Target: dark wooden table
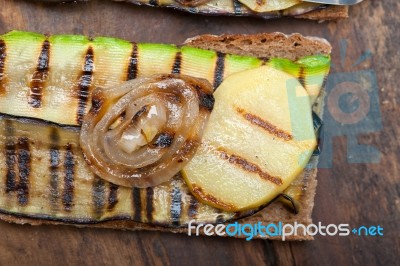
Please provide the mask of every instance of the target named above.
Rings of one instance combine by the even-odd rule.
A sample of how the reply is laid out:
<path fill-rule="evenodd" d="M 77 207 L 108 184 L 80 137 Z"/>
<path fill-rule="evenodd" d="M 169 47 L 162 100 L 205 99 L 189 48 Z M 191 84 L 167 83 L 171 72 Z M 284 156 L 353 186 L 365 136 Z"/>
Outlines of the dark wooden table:
<path fill-rule="evenodd" d="M 374 95 L 375 112 L 370 118 L 370 124 L 361 125 L 361 130 L 355 126 L 333 138 L 332 166 L 320 170 L 318 177 L 319 182 L 313 219 L 326 224 L 348 223 L 354 226 L 367 225 L 381 225 L 384 229 L 384 236 L 316 237 L 316 241 L 287 243 L 256 240 L 249 242 L 237 239 L 208 237 L 195 237 L 155 232 L 129 232 L 99 229 L 81 229 L 64 226 L 50 226 L 34 227 L 0 223 L 0 265 L 42 264 L 113 264 L 117 265 L 134 264 L 216 264 L 229 265 L 233 264 L 328 265 L 399 265 L 400 255 L 400 195 L 399 107 L 400 91 L 398 87 L 400 75 L 400 24 L 398 17 L 400 6 L 397 0 L 368 0 L 350 10 L 350 19 L 338 22 L 322 23 L 289 19 L 270 21 L 248 18 L 228 18 L 195 16 L 169 10 L 134 6 L 129 4 L 106 1 L 46 5 L 28 1 L 0 0 L 0 33 L 14 29 L 34 31 L 53 34 L 60 33 L 113 36 L 140 42 L 182 43 L 188 37 L 205 33 L 251 33 L 277 31 L 286 33 L 299 32 L 305 35 L 315 35 L 327 38 L 333 45 L 333 77 L 362 77 L 364 72 L 372 73 L 369 78 L 377 80 L 370 93 L 379 95 L 379 101 Z M 379 162 L 351 163 L 354 158 L 351 141 L 374 147 L 381 155 Z M 355 64 L 362 54 L 366 55 L 363 62 Z M 344 128 L 338 122 L 337 127 Z"/>

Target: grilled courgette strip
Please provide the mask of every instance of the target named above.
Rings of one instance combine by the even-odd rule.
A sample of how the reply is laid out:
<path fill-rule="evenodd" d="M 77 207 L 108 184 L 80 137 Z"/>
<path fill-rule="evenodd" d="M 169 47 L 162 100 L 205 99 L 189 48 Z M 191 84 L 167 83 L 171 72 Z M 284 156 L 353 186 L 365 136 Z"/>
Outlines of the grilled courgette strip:
<path fill-rule="evenodd" d="M 318 55 L 305 57 L 295 62 L 284 59 L 275 58 L 268 60 L 253 57 L 232 55 L 206 50 L 183 46 L 179 47 L 173 45 L 159 44 L 132 43 L 119 39 L 99 37 L 92 40 L 84 36 L 68 35 L 56 35 L 47 37 L 36 33 L 13 31 L 0 36 L 0 74 L 0 112 L 19 116 L 32 117 L 67 125 L 81 125 L 83 116 L 87 113 L 91 105 L 91 93 L 95 87 L 110 87 L 131 79 L 157 74 L 182 74 L 208 80 L 216 88 L 227 77 L 234 73 L 258 67 L 264 64 L 280 69 L 293 75 L 299 79 L 314 100 L 324 82 L 330 66 L 330 57 L 326 55 Z"/>
<path fill-rule="evenodd" d="M 180 176 L 176 176 L 169 181 L 161 185 L 144 189 L 122 187 L 103 180 L 95 175 L 86 164 L 79 146 L 79 128 L 61 126 L 44 121 L 16 117 L 5 115 L 0 115 L 0 146 L 4 148 L 0 154 L 0 170 L 2 178 L 0 184 L 0 214 L 12 214 L 25 218 L 34 218 L 68 223 L 81 224 L 95 223 L 112 220 L 128 220 L 145 223 L 166 226 L 182 226 L 192 220 L 199 223 L 207 222 L 212 223 L 229 220 L 244 214 L 227 213 L 199 203 L 191 194 Z"/>

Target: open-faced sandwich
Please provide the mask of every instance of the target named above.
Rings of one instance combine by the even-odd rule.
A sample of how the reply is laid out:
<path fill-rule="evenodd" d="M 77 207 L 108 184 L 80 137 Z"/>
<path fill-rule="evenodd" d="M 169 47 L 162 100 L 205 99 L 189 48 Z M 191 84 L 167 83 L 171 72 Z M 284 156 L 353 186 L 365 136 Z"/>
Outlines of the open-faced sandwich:
<path fill-rule="evenodd" d="M 334 5 L 308 2 L 301 0 L 192 0 L 112 0 L 119 2 L 128 2 L 138 5 L 142 5 L 154 7 L 164 7 L 178 10 L 195 14 L 214 16 L 247 16 L 258 17 L 266 19 L 274 19 L 282 17 L 291 17 L 321 21 L 330 20 L 336 20 L 343 19 L 348 17 L 348 6 L 344 5 Z M 76 2 L 73 0 L 39 0 L 46 2 Z M 86 0 L 77 0 L 80 1 L 88 1 Z"/>
<path fill-rule="evenodd" d="M 239 219 L 239 223 L 276 222 L 288 223 L 295 221 L 310 224 L 315 188 L 317 136 L 322 108 L 321 92 L 330 66 L 330 45 L 323 39 L 277 33 L 249 35 L 198 36 L 179 46 L 162 44 L 137 43 L 106 37 L 88 38 L 84 36 L 68 35 L 47 36 L 35 33 L 12 31 L 0 37 L 0 219 L 16 223 L 43 224 L 67 224 L 113 228 L 158 230 L 174 232 L 187 232 L 187 224 L 222 223 Z M 309 236 L 299 235 L 291 239 L 309 239 Z"/>
<path fill-rule="evenodd" d="M 140 5 L 144 5 L 156 7 L 167 7 L 192 13 L 207 15 L 244 16 L 248 16 L 259 17 L 267 19 L 272 19 L 282 17 L 292 17 L 316 20 L 336 20 L 348 17 L 348 6 L 338 6 L 323 4 L 306 2 L 301 0 L 192 0 L 119 0 L 114 0 L 128 2 Z"/>

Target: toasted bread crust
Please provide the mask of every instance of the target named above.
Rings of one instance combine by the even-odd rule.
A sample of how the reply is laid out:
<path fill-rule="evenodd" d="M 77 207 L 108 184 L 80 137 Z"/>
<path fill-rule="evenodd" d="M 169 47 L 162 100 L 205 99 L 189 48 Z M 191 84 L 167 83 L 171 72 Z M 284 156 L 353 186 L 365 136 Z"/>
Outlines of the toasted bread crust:
<path fill-rule="evenodd" d="M 215 35 L 203 35 L 194 37 L 186 40 L 185 45 L 227 53 L 268 58 L 274 57 L 285 58 L 292 60 L 296 60 L 305 56 L 320 54 L 327 55 L 331 53 L 331 45 L 324 39 L 313 37 L 305 37 L 297 33 L 291 35 L 275 32 L 277 33 L 264 33 L 248 35 L 228 35 L 226 34 L 217 36 Z"/>
<path fill-rule="evenodd" d="M 348 18 L 348 6 L 330 6 L 324 9 L 317 10 L 297 16 L 295 17 L 297 18 L 308 19 L 313 20 L 326 21 L 343 19 Z"/>
<path fill-rule="evenodd" d="M 211 35 L 202 35 L 186 40 L 185 45 L 206 49 L 210 49 L 222 52 L 243 55 L 251 55 L 259 57 L 281 57 L 293 60 L 307 55 L 324 54 L 330 54 L 331 50 L 331 46 L 326 40 L 312 37 L 304 37 L 299 34 L 286 35 L 281 33 L 246 35 L 223 35 L 219 36 Z M 275 201 L 259 212 L 249 217 L 238 220 L 241 224 L 247 223 L 256 224 L 260 222 L 265 225 L 271 223 L 276 223 L 281 222 L 284 224 L 298 222 L 306 225 L 312 223 L 311 215 L 314 204 L 314 199 L 317 183 L 316 176 L 317 172 L 316 165 L 319 159 L 315 157 L 312 163 L 316 168 L 311 169 L 307 169 L 302 173 L 304 181 L 303 186 L 306 191 L 302 197 L 300 204 L 301 206 L 299 214 L 295 214 L 289 210 L 280 202 Z M 21 224 L 40 225 L 73 225 L 79 227 L 88 227 L 105 228 L 129 230 L 147 230 L 177 233 L 188 233 L 187 228 L 170 228 L 140 223 L 132 221 L 109 221 L 96 224 L 73 224 L 16 216 L 8 214 L 0 213 L 0 219 L 4 221 Z M 312 240 L 313 236 L 296 235 L 285 238 L 287 240 Z M 323 108 L 321 97 L 314 106 L 314 111 L 321 116 Z M 280 237 L 272 237 L 271 239 L 280 239 Z"/>

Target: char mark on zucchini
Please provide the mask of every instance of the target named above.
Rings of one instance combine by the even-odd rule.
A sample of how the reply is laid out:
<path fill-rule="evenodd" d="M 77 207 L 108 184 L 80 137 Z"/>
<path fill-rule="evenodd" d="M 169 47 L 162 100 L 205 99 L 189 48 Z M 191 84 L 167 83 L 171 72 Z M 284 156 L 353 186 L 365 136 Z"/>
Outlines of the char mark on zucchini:
<path fill-rule="evenodd" d="M 191 198 L 189 202 L 188 213 L 188 217 L 192 219 L 195 219 L 198 213 L 198 205 L 199 205 L 198 201 L 193 198 Z"/>
<path fill-rule="evenodd" d="M 171 73 L 174 74 L 180 74 L 181 70 L 181 66 L 182 54 L 180 50 L 178 53 L 177 51 L 174 61 L 173 68 Z"/>
<path fill-rule="evenodd" d="M 222 82 L 224 77 L 225 61 L 226 54 L 219 52 L 217 52 L 217 60 L 215 65 L 214 76 L 214 81 L 213 83 L 214 87 L 214 91 Z"/>
<path fill-rule="evenodd" d="M 146 187 L 146 211 L 147 221 L 148 223 L 152 223 L 153 221 L 153 213 L 154 207 L 153 205 L 154 191 L 152 187 L 148 187 L 147 189 Z"/>
<path fill-rule="evenodd" d="M 127 80 L 135 79 L 137 77 L 138 71 L 138 48 L 137 43 L 132 43 L 132 50 L 127 71 Z"/>
<path fill-rule="evenodd" d="M 109 187 L 108 204 L 107 209 L 108 211 L 112 211 L 115 207 L 118 202 L 118 194 L 119 186 L 112 183 L 109 183 Z"/>
<path fill-rule="evenodd" d="M 6 164 L 7 168 L 6 181 L 6 193 L 11 193 L 9 192 L 15 191 L 14 190 L 16 186 L 16 175 L 17 171 L 16 166 L 16 146 L 13 139 L 14 133 L 14 128 L 12 122 L 9 120 L 5 120 L 5 126 L 6 142 L 5 146 Z"/>
<path fill-rule="evenodd" d="M 270 60 L 270 58 L 266 57 L 262 57 L 264 58 L 259 58 L 262 60 L 262 64 L 261 65 L 263 66 L 268 64 Z"/>
<path fill-rule="evenodd" d="M 178 187 L 174 185 L 171 192 L 171 198 L 170 213 L 171 217 L 172 225 L 177 226 L 181 225 L 180 224 L 180 220 L 182 212 L 182 194 L 179 188 L 180 187 Z"/>
<path fill-rule="evenodd" d="M 90 92 L 90 88 L 92 83 L 94 67 L 94 57 L 93 48 L 90 46 L 86 52 L 83 70 L 78 82 L 78 91 L 79 89 L 78 97 L 79 99 L 77 112 L 76 117 L 78 125 L 81 125 L 83 117 L 86 113 L 87 104 Z"/>
<path fill-rule="evenodd" d="M 132 190 L 132 196 L 133 204 L 134 211 L 133 220 L 137 222 L 142 222 L 142 203 L 140 189 L 135 187 Z"/>
<path fill-rule="evenodd" d="M 302 86 L 305 87 L 306 87 L 306 82 L 305 80 L 306 76 L 305 69 L 304 67 L 300 67 L 300 69 L 298 75 L 298 79 Z"/>
<path fill-rule="evenodd" d="M 5 93 L 5 82 L 6 78 L 4 74 L 5 62 L 7 56 L 6 49 L 6 45 L 4 41 L 2 40 L 0 40 L 0 94 Z"/>
<path fill-rule="evenodd" d="M 17 184 L 16 189 L 18 202 L 20 206 L 25 206 L 28 204 L 29 192 L 29 178 L 31 171 L 31 155 L 28 138 L 24 137 L 18 138 L 17 149 L 17 155 L 19 175 L 19 181 Z"/>
<path fill-rule="evenodd" d="M 104 180 L 97 176 L 95 176 L 92 185 L 92 192 L 93 208 L 94 216 L 98 218 L 99 218 L 103 215 L 106 202 L 106 185 Z"/>
<path fill-rule="evenodd" d="M 66 151 L 64 161 L 64 187 L 63 192 L 62 201 L 64 208 L 64 210 L 69 211 L 71 211 L 73 207 L 74 193 L 74 183 L 75 167 L 74 156 L 72 151 L 72 147 L 69 143 L 66 148 Z"/>
<path fill-rule="evenodd" d="M 30 85 L 29 102 L 30 106 L 34 108 L 41 108 L 42 104 L 43 89 L 45 88 L 45 83 L 47 79 L 49 70 L 50 52 L 50 42 L 47 40 L 45 40 L 42 45 L 41 51 L 38 59 L 38 63 L 35 71 L 32 76 Z"/>
<path fill-rule="evenodd" d="M 59 143 L 60 137 L 57 130 L 54 128 L 52 128 L 49 137 L 52 143 L 49 148 L 50 156 L 49 161 L 50 159 L 50 204 L 52 209 L 55 210 L 57 209 L 57 205 L 59 198 L 58 188 L 59 184 L 59 165 L 61 164 L 60 151 Z"/>
<path fill-rule="evenodd" d="M 31 156 L 28 138 L 24 137 L 20 137 L 16 139 L 14 135 L 14 127 L 11 121 L 6 121 L 6 143 L 5 147 L 6 151 L 6 163 L 7 167 L 6 182 L 6 193 L 16 193 L 17 201 L 20 206 L 25 206 L 28 204 L 29 196 L 29 178 L 31 171 Z"/>

